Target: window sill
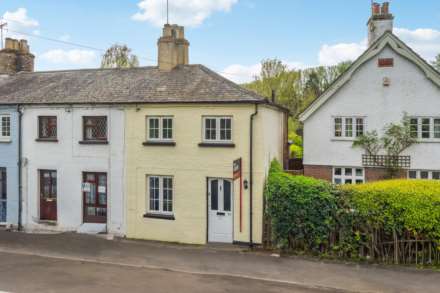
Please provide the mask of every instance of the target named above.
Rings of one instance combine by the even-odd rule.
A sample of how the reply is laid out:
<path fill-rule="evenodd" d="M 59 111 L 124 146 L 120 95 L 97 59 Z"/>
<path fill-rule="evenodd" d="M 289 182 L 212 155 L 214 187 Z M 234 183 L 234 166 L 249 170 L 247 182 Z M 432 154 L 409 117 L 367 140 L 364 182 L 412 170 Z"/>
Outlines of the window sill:
<path fill-rule="evenodd" d="M 0 139 L 0 143 L 10 143 L 13 141 L 10 139 Z"/>
<path fill-rule="evenodd" d="M 345 141 L 352 142 L 356 140 L 356 138 L 348 137 L 334 137 L 330 140 L 333 141 Z"/>
<path fill-rule="evenodd" d="M 235 148 L 235 144 L 233 143 L 226 143 L 208 142 L 201 142 L 203 143 L 199 143 L 199 147 L 204 147 L 221 148 Z"/>
<path fill-rule="evenodd" d="M 174 215 L 157 214 L 153 213 L 147 213 L 142 217 L 147 218 L 159 219 L 166 220 L 170 220 L 174 221 L 175 219 Z"/>
<path fill-rule="evenodd" d="M 440 143 L 440 139 L 417 139 L 416 143 L 418 144 L 423 143 Z"/>
<path fill-rule="evenodd" d="M 86 145 L 107 145 L 110 143 L 107 141 L 79 141 L 79 144 Z"/>
<path fill-rule="evenodd" d="M 38 138 L 34 141 L 39 142 L 50 142 L 57 143 L 58 141 L 58 139 L 54 138 Z"/>
<path fill-rule="evenodd" d="M 145 141 L 147 142 L 143 142 L 143 146 L 176 146 L 176 142 L 172 141 Z"/>

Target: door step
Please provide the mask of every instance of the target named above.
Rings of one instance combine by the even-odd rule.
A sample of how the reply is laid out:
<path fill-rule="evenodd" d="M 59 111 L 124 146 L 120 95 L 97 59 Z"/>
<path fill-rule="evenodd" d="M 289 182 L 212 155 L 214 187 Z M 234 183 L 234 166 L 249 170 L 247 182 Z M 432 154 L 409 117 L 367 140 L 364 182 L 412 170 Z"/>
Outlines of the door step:
<path fill-rule="evenodd" d="M 105 233 L 107 232 L 107 228 L 106 224 L 90 223 L 84 223 L 78 228 L 77 233 L 88 234 L 100 234 Z"/>

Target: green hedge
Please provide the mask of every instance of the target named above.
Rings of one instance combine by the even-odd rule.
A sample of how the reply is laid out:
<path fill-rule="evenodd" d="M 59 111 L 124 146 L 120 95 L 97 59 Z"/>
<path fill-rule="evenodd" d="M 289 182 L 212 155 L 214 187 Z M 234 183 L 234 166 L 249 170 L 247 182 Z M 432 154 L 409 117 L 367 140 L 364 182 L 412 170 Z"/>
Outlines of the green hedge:
<path fill-rule="evenodd" d="M 313 250 L 319 250 L 323 244 L 327 244 L 328 234 L 333 226 L 334 213 L 337 208 L 336 200 L 331 185 L 324 181 L 301 176 L 292 176 L 283 172 L 280 166 L 277 162 L 273 162 L 268 179 L 266 191 L 267 205 L 267 212 L 272 221 L 272 229 L 275 242 L 282 248 L 288 248 L 292 239 L 304 241 L 309 248 Z"/>
<path fill-rule="evenodd" d="M 344 186 L 342 189 L 346 196 L 350 197 L 353 207 L 358 213 L 362 220 L 374 228 L 382 228 L 388 232 L 396 231 L 400 234 L 408 232 L 414 236 L 433 239 L 440 240 L 440 181 L 416 180 L 391 180 L 354 186 Z"/>
<path fill-rule="evenodd" d="M 361 257 L 383 259 L 391 255 L 384 255 L 385 251 L 383 245 L 394 241 L 396 251 L 398 246 L 396 240 L 409 242 L 423 240 L 429 241 L 438 251 L 440 240 L 440 182 L 434 181 L 412 180 L 393 180 L 353 186 L 336 186 L 324 181 L 302 176 L 292 176 L 285 173 L 277 162 L 273 162 L 269 174 L 265 191 L 266 201 L 266 213 L 271 222 L 272 230 L 272 239 L 275 245 L 282 249 L 300 250 L 316 253 L 356 258 Z M 402 256 L 403 259 L 411 259 L 411 256 Z"/>

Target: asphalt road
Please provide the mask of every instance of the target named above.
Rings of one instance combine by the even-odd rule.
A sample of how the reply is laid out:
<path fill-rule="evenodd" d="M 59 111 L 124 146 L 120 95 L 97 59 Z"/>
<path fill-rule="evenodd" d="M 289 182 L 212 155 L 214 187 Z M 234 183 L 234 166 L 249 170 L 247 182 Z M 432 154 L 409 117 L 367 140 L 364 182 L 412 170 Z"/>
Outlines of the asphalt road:
<path fill-rule="evenodd" d="M 250 292 L 254 293 L 263 292 L 275 292 L 279 293 L 290 292 L 310 293 L 319 291 L 278 283 L 274 283 L 241 278 L 180 273 L 163 270 L 140 269 L 132 267 L 75 261 L 7 253 L 0 253 L 0 291 L 13 292 L 76 292 L 128 292 L 132 293 L 139 292 L 154 292 L 163 293 L 176 292 L 180 293 L 217 292 Z"/>

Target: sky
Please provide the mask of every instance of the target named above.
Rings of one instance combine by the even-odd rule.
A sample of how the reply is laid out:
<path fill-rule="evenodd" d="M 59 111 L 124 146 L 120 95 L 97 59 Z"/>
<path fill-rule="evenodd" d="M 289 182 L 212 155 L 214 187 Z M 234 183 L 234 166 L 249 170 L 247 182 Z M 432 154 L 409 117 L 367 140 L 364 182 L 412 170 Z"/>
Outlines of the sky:
<path fill-rule="evenodd" d="M 366 49 L 367 21 L 371 13 L 371 0 L 170 0 L 170 22 L 185 26 L 186 37 L 190 42 L 190 64 L 203 64 L 232 80 L 241 83 L 251 81 L 259 73 L 261 61 L 267 58 L 279 58 L 291 68 L 303 68 L 321 65 L 332 65 L 342 61 L 353 60 Z M 32 51 L 36 56 L 36 70 L 40 71 L 99 67 L 101 58 L 105 50 L 115 43 L 127 44 L 140 59 L 141 65 L 157 65 L 157 40 L 161 34 L 161 29 L 166 20 L 166 0 L 0 0 L 0 17 L 8 23 L 6 36 L 28 39 Z M 440 51 L 440 0 L 392 0 L 390 9 L 395 16 L 394 33 L 430 62 Z"/>

